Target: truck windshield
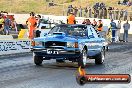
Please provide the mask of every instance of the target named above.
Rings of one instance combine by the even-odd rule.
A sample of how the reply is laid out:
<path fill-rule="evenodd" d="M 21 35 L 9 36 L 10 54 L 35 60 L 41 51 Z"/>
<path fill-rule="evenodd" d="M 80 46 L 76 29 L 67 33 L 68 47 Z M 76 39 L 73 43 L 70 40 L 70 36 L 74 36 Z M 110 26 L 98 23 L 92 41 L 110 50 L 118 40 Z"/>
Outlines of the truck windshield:
<path fill-rule="evenodd" d="M 78 36 L 87 36 L 87 29 L 86 31 L 87 27 L 88 26 L 83 25 L 79 25 L 75 26 L 71 25 L 73 26 L 69 25 L 63 25 L 59 26 L 56 26 L 52 28 L 49 32 L 50 35 L 51 33 L 51 35 L 55 32 L 63 32 L 67 35 Z"/>

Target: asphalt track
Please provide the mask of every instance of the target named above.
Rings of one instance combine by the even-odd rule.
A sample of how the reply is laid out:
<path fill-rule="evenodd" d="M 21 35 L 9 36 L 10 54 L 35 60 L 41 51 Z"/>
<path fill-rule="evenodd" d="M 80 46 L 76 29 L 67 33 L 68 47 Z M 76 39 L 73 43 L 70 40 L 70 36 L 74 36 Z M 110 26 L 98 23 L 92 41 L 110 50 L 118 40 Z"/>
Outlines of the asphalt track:
<path fill-rule="evenodd" d="M 6 56 L 1 56 L 0 59 L 0 88 L 132 88 L 132 83 L 128 84 L 86 84 L 83 86 L 78 85 L 76 81 L 77 67 L 77 63 L 73 63 L 66 61 L 66 63 L 60 64 L 56 63 L 55 60 L 45 61 L 44 61 L 42 66 L 37 66 L 33 63 L 32 54 L 33 53 L 28 53 L 21 55 L 21 54 Z M 106 51 L 106 57 L 104 65 L 96 65 L 94 64 L 94 60 L 88 60 L 86 71 L 89 74 L 132 74 L 132 37 L 130 37 L 129 40 L 129 42 L 125 43 L 123 42 L 119 43 L 115 43 L 111 45 L 110 44 L 110 49 L 107 53 Z"/>

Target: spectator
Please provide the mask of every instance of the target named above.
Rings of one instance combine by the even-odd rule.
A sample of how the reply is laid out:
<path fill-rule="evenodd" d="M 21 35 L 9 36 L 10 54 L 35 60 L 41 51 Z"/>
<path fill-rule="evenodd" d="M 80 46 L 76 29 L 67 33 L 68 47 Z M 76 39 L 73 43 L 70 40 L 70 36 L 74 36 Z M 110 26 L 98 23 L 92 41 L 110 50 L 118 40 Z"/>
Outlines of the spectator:
<path fill-rule="evenodd" d="M 99 1 L 98 3 L 94 3 L 96 4 L 92 7 L 95 9 L 98 9 L 99 5 Z"/>
<path fill-rule="evenodd" d="M 104 10 L 102 9 L 100 9 L 100 14 L 99 18 L 102 19 L 103 18 Z"/>
<path fill-rule="evenodd" d="M 112 19 L 115 19 L 115 11 L 113 6 L 112 11 Z"/>
<path fill-rule="evenodd" d="M 89 17 L 92 18 L 92 10 L 90 6 L 89 9 Z"/>
<path fill-rule="evenodd" d="M 123 36 L 123 40 L 124 42 L 128 42 L 128 31 L 130 28 L 130 23 L 129 25 L 128 21 L 127 19 L 126 23 L 123 24 L 124 32 Z"/>
<path fill-rule="evenodd" d="M 99 9 L 96 9 L 96 15 L 97 17 L 95 18 L 99 18 Z"/>
<path fill-rule="evenodd" d="M 124 21 L 126 21 L 128 16 L 128 11 L 126 9 L 124 12 Z"/>
<path fill-rule="evenodd" d="M 71 11 L 72 13 L 73 11 L 73 6 L 71 5 L 68 6 L 67 17 Z"/>
<path fill-rule="evenodd" d="M 111 37 L 112 39 L 112 35 L 111 28 L 108 28 L 108 31 L 106 35 L 106 40 L 107 38 L 109 44 L 110 43 L 112 42 Z"/>
<path fill-rule="evenodd" d="M 78 8 L 79 13 L 79 17 L 82 17 L 82 7 L 80 6 L 79 10 Z"/>
<path fill-rule="evenodd" d="M 18 33 L 17 23 L 13 17 L 12 22 L 13 27 L 14 26 L 16 33 Z"/>
<path fill-rule="evenodd" d="M 39 28 L 41 21 L 42 21 L 41 16 L 42 15 L 37 15 L 36 19 L 37 21 L 37 28 Z M 40 32 L 41 34 L 40 28 L 39 30 L 35 30 L 35 37 L 40 37 Z"/>
<path fill-rule="evenodd" d="M 69 16 L 67 18 L 67 24 L 76 24 L 75 16 L 74 16 L 73 12 L 70 12 Z"/>
<path fill-rule="evenodd" d="M 10 29 L 11 21 L 8 15 L 7 16 L 4 21 L 4 33 L 5 35 L 9 35 Z"/>
<path fill-rule="evenodd" d="M 119 11 L 118 7 L 115 11 L 115 19 L 118 20 L 119 18 Z"/>
<path fill-rule="evenodd" d="M 91 23 L 89 19 L 85 19 L 87 20 L 84 20 L 82 24 L 90 25 Z"/>
<path fill-rule="evenodd" d="M 123 17 L 123 13 L 124 13 L 123 9 L 121 9 L 120 14 L 120 19 L 119 17 L 120 21 Z"/>
<path fill-rule="evenodd" d="M 119 42 L 120 40 L 120 35 L 121 25 L 121 21 L 119 20 L 117 24 L 117 28 L 116 37 L 116 41 Z"/>
<path fill-rule="evenodd" d="M 85 12 L 84 16 L 87 17 L 88 10 L 87 7 L 83 10 L 85 10 Z"/>
<path fill-rule="evenodd" d="M 95 8 L 93 14 L 94 14 L 94 18 L 97 18 L 97 10 Z"/>
<path fill-rule="evenodd" d="M 97 30 L 101 32 L 103 29 L 103 24 L 101 19 L 100 21 L 99 19 L 98 24 Z"/>
<path fill-rule="evenodd" d="M 105 8 L 105 4 L 104 3 L 100 3 L 100 9 L 104 9 Z"/>
<path fill-rule="evenodd" d="M 32 39 L 34 38 L 34 32 L 36 28 L 37 24 L 37 21 L 35 17 L 35 14 L 36 13 L 32 12 L 31 11 L 30 16 L 27 20 L 26 23 L 28 25 L 29 33 L 29 38 Z"/>
<path fill-rule="evenodd" d="M 78 9 L 75 5 L 75 8 L 73 8 L 74 10 L 74 14 L 76 18 L 78 10 Z"/>
<path fill-rule="evenodd" d="M 115 36 L 117 28 L 116 29 L 116 24 L 113 20 L 112 18 L 110 25 L 110 27 L 112 31 L 112 42 L 115 42 Z"/>
<path fill-rule="evenodd" d="M 93 26 L 96 30 L 97 26 L 97 23 L 95 19 L 93 19 L 92 27 Z"/>
<path fill-rule="evenodd" d="M 0 15 L 0 34 L 4 35 L 2 34 L 5 34 L 3 32 L 4 24 L 4 20 L 1 14 Z"/>
<path fill-rule="evenodd" d="M 98 22 L 97 29 L 95 30 L 97 33 L 99 37 L 103 36 L 102 33 L 103 29 L 103 25 L 102 20 L 99 20 Z"/>
<path fill-rule="evenodd" d="M 104 19 L 107 19 L 107 10 L 108 9 L 104 8 Z"/>
<path fill-rule="evenodd" d="M 39 28 L 41 21 L 41 15 L 37 15 L 37 20 L 36 18 L 37 22 L 37 28 Z"/>
<path fill-rule="evenodd" d="M 97 3 L 92 7 L 95 9 L 99 9 L 100 5 L 99 2 Z"/>
<path fill-rule="evenodd" d="M 108 9 L 109 15 L 109 19 L 112 19 L 112 10 L 110 9 Z"/>

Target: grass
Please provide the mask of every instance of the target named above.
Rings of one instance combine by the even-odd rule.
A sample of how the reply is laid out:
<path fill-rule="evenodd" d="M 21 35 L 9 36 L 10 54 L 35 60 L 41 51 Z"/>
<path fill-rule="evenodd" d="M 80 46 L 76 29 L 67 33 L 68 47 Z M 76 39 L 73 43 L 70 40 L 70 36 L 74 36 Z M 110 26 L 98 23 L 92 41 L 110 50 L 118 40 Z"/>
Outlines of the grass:
<path fill-rule="evenodd" d="M 62 15 L 63 9 L 66 14 L 66 10 L 68 6 L 68 5 L 72 4 L 74 6 L 78 6 L 76 7 L 82 6 L 84 8 L 87 6 L 93 6 L 93 4 L 95 4 L 97 2 L 104 2 L 108 8 L 109 5 L 110 6 L 112 6 L 116 8 L 122 9 L 126 9 L 130 11 L 131 11 L 131 7 L 123 6 L 121 6 L 117 4 L 118 0 L 74 0 L 73 2 L 69 3 L 67 3 L 71 0 L 53 0 L 54 2 L 58 4 L 58 6 L 48 7 L 48 2 L 45 1 L 47 0 L 0 0 L 0 11 L 5 11 L 13 13 L 28 13 L 32 11 L 36 12 L 34 13 L 49 14 Z M 50 1 L 52 0 L 48 0 Z M 63 4 L 64 2 L 64 6 Z"/>

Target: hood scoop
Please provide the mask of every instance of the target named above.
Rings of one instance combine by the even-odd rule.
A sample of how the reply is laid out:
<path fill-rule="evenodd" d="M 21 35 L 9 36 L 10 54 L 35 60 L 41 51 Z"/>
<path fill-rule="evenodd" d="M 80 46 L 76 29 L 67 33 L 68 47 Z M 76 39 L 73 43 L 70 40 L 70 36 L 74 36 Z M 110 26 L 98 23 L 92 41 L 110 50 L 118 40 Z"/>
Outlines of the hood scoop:
<path fill-rule="evenodd" d="M 54 32 L 53 35 L 54 39 L 55 38 L 63 39 L 65 37 L 65 33 L 63 32 Z"/>
<path fill-rule="evenodd" d="M 61 36 L 66 34 L 63 32 L 54 32 L 53 35 L 58 35 L 59 36 L 60 35 Z"/>

